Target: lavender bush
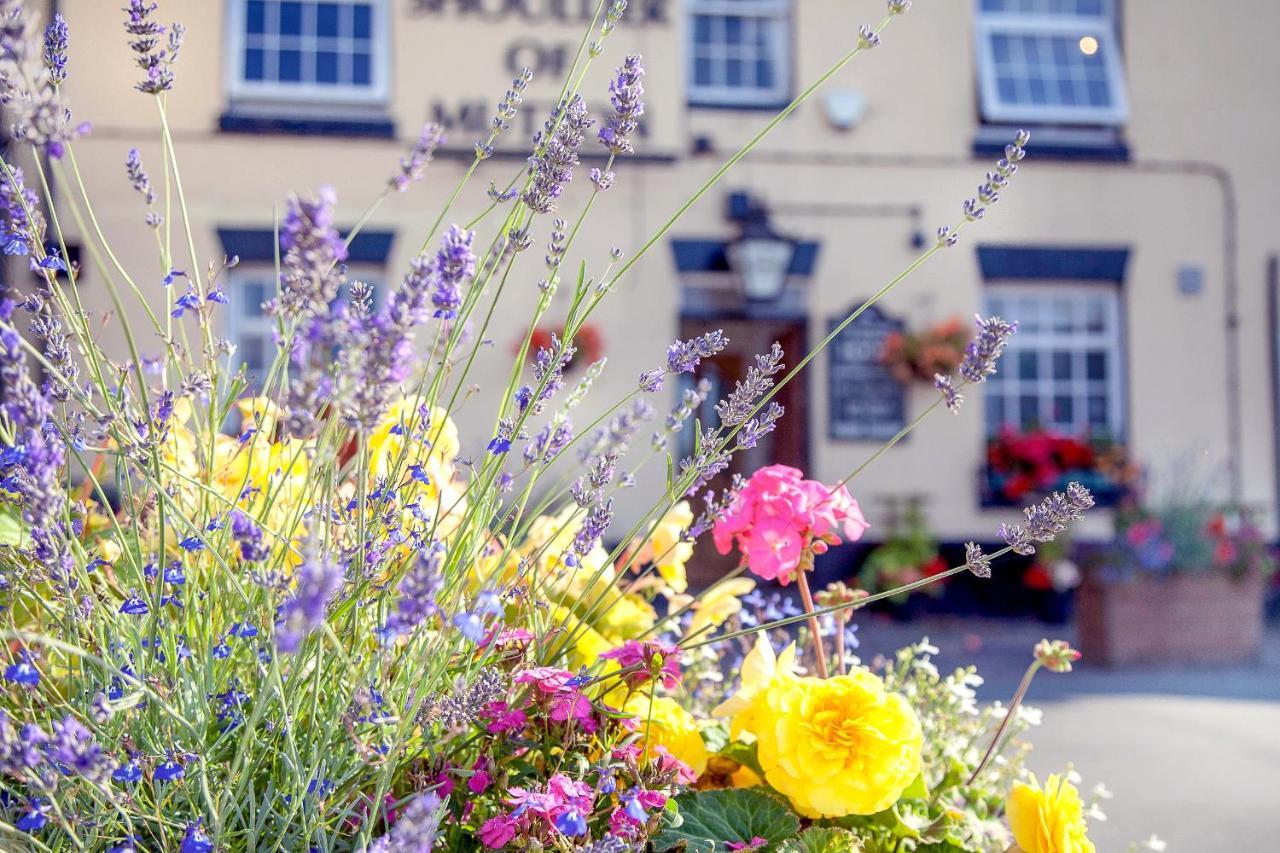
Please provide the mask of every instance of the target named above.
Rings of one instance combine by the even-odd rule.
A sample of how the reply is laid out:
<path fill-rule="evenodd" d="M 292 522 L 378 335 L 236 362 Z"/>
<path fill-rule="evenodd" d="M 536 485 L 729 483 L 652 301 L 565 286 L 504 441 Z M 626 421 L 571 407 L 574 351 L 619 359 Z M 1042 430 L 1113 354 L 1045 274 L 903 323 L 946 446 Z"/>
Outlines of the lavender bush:
<path fill-rule="evenodd" d="M 18 146 L 0 161 L 0 242 L 6 255 L 30 262 L 40 285 L 0 300 L 0 579 L 5 643 L 0 731 L 0 831 L 5 849 L 183 850 L 666 849 L 693 838 L 698 849 L 757 849 L 769 839 L 691 837 L 701 805 L 681 792 L 754 765 L 724 728 L 720 743 L 688 714 L 714 676 L 681 693 L 682 665 L 698 668 L 711 648 L 803 622 L 813 627 L 797 665 L 836 673 L 827 687 L 873 676 L 845 658 L 848 614 L 878 596 L 809 595 L 804 573 L 836 534 L 804 533 L 797 559 L 806 612 L 771 610 L 747 621 L 750 560 L 702 594 L 689 595 L 684 572 L 694 541 L 743 505 L 737 490 L 708 493 L 710 479 L 776 427 L 784 413 L 774 398 L 843 328 L 980 220 L 1009 184 L 1029 139 L 1021 132 L 976 193 L 916 260 L 788 369 L 776 344 L 723 401 L 708 401 L 705 386 L 686 391 L 671 412 L 656 412 L 667 377 L 687 373 L 727 344 L 721 332 L 671 344 L 628 394 L 583 428 L 572 417 L 606 364 L 592 363 L 573 384 L 566 372 L 580 330 L 673 224 L 788 115 L 858 55 L 877 46 L 908 0 L 891 0 L 882 22 L 850 33 L 850 50 L 774 117 L 630 255 L 577 244 L 582 224 L 618 179 L 613 169 L 635 149 L 645 70 L 640 56 L 622 59 L 602 110 L 576 84 L 614 38 L 626 0 L 604 2 L 523 168 L 492 180 L 487 206 L 460 214 L 461 200 L 518 111 L 532 71 L 515 78 L 449 202 L 424 229 L 421 250 L 381 305 L 344 265 L 352 238 L 335 229 L 333 191 L 322 187 L 289 198 L 279 228 L 278 288 L 265 305 L 279 345 L 265 376 L 246 377 L 217 333 L 228 266 L 197 257 L 167 105 L 180 84 L 182 25 L 161 23 L 155 3 L 132 0 L 123 14 L 140 96 L 153 100 L 164 146 L 161 165 L 124 151 L 121 181 L 137 192 L 139 227 L 153 229 L 165 278 L 154 282 L 121 265 L 101 230 L 74 153 L 89 126 L 74 119 L 61 94 L 73 37 L 60 17 L 41 29 L 18 0 L 0 2 L 0 82 Z M 504 386 L 484 389 L 493 429 L 478 441 L 462 441 L 452 420 L 503 294 L 521 286 L 540 292 Z M 113 363 L 80 303 L 60 218 L 73 219 L 104 278 L 131 358 Z M 1049 540 L 1089 504 L 1077 489 L 1027 511 L 1025 526 L 1004 529 L 1008 547 L 951 569 L 989 576 L 993 558 Z M 989 377 L 1013 326 L 984 319 L 957 378 L 940 377 L 938 405 L 959 409 L 962 388 Z M 923 766 L 919 786 L 897 791 L 921 819 L 942 824 L 979 797 Z M 427 178 L 443 132 L 429 124 L 359 220 L 366 223 L 385 198 Z M 655 458 L 670 473 L 629 530 L 614 526 L 614 501 Z M 777 825 L 875 845 L 893 829 L 875 818 L 824 828 L 800 804 Z M 541 349 L 530 343 L 556 292 L 570 292 L 564 331 Z M 947 824 L 958 849 L 1005 849 L 1007 831 Z M 823 652 L 821 620 L 839 623 L 838 659 Z M 691 429 L 694 453 L 673 458 L 670 436 Z M 993 754 L 947 755 L 978 776 Z M 905 657 L 887 690 L 921 677 Z M 861 466 L 819 499 L 816 511 L 840 496 Z M 736 762 L 738 770 L 715 776 L 707 756 Z M 546 248 L 539 272 L 523 257 L 539 242 Z M 714 429 L 697 418 L 709 402 L 720 416 Z M 604 156 L 601 168 L 582 169 L 587 150 Z M 962 731 L 974 739 L 988 730 L 976 717 Z M 1008 766 L 990 785 L 1026 776 Z"/>

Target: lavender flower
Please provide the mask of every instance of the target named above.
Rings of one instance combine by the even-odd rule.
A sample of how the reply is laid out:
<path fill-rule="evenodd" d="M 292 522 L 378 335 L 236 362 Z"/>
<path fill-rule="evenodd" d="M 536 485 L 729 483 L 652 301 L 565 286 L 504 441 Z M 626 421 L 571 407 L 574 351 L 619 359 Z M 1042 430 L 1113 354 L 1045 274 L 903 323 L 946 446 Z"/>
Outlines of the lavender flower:
<path fill-rule="evenodd" d="M 438 612 L 435 596 L 443 583 L 441 569 L 446 549 L 440 543 L 432 543 L 421 550 L 397 588 L 398 596 L 394 611 L 381 632 L 383 639 L 387 641 L 416 627 Z"/>
<path fill-rule="evenodd" d="M 976 576 L 982 578 L 990 578 L 992 574 L 992 564 L 991 557 L 985 554 L 980 546 L 973 542 L 968 542 L 965 546 L 966 567 Z"/>
<path fill-rule="evenodd" d="M 888 0 L 888 11 L 890 15 L 894 15 L 905 14 L 911 8 L 912 0 Z"/>
<path fill-rule="evenodd" d="M 681 401 L 666 417 L 663 430 L 653 434 L 651 442 L 655 449 L 662 449 L 667 445 L 670 435 L 683 429 L 684 422 L 689 419 L 705 400 L 711 389 L 710 382 L 704 378 L 693 388 L 685 389 L 681 396 Z"/>
<path fill-rule="evenodd" d="M 347 257 L 347 249 L 334 224 L 335 193 L 331 187 L 324 187 L 313 197 L 291 196 L 281 228 L 281 248 L 283 252 L 280 297 L 268 303 L 268 312 L 274 314 L 314 316 L 326 314 L 337 295 L 341 280 L 340 274 L 334 268 Z"/>
<path fill-rule="evenodd" d="M 596 546 L 611 523 L 613 518 L 612 499 L 608 499 L 593 506 L 588 512 L 571 546 L 571 552 L 583 558 Z"/>
<path fill-rule="evenodd" d="M 241 558 L 247 562 L 258 562 L 266 559 L 269 554 L 269 549 L 265 546 L 263 531 L 247 514 L 238 509 L 233 509 L 230 514 L 230 527 L 232 539 L 239 545 Z"/>
<path fill-rule="evenodd" d="M 509 689 L 509 677 L 503 670 L 493 667 L 484 667 L 477 672 L 469 682 L 464 677 L 459 676 L 450 692 L 444 695 L 431 697 L 424 701 L 417 714 L 417 722 L 424 727 L 437 722 L 448 731 L 468 726 L 479 718 L 489 704 L 501 700 Z"/>
<path fill-rule="evenodd" d="M 441 248 L 437 254 L 436 275 L 431 300 L 436 309 L 434 317 L 448 319 L 456 317 L 462 300 L 462 286 L 476 274 L 476 260 L 472 247 L 474 233 L 453 225 L 444 236 Z"/>
<path fill-rule="evenodd" d="M 984 319 L 979 316 L 975 318 L 978 329 L 978 333 L 968 345 L 959 370 L 960 375 L 970 383 L 983 383 L 986 378 L 996 373 L 997 362 L 1017 328 L 1017 323 L 1007 323 L 997 316 Z"/>
<path fill-rule="evenodd" d="M 60 14 L 56 14 L 46 29 L 44 35 L 44 43 L 43 58 L 45 66 L 48 71 L 50 81 L 55 85 L 59 85 L 66 80 L 67 53 L 69 44 L 69 36 L 68 27 L 64 18 Z"/>
<path fill-rule="evenodd" d="M 677 341 L 668 348 L 667 368 L 670 373 L 692 373 L 703 358 L 711 357 L 725 348 L 729 342 L 721 330 L 715 330 L 687 341 Z"/>
<path fill-rule="evenodd" d="M 1065 530 L 1070 523 L 1080 518 L 1086 510 L 1094 505 L 1094 500 L 1088 489 L 1077 482 L 1071 482 L 1064 493 L 1056 491 L 1038 504 L 1024 509 L 1025 525 L 1014 525 L 1002 524 L 998 534 L 1016 554 L 1027 555 L 1035 554 L 1034 542 L 1046 543 L 1054 540 L 1056 536 Z"/>
<path fill-rule="evenodd" d="M 738 382 L 729 397 L 716 405 L 716 411 L 723 425 L 730 427 L 743 423 L 749 415 L 757 399 L 764 395 L 774 384 L 772 377 L 783 370 L 783 351 L 779 343 L 775 342 L 768 354 L 756 354 L 754 365 L 748 369 L 746 377 Z"/>
<path fill-rule="evenodd" d="M 532 465 L 541 460 L 541 464 L 548 465 L 562 452 L 573 438 L 573 423 L 567 416 L 561 415 L 543 427 L 526 446 L 523 452 L 526 463 Z"/>
<path fill-rule="evenodd" d="M 400 810 L 396 822 L 387 835 L 374 840 L 368 849 L 368 853 L 433 853 L 440 821 L 444 814 L 444 803 L 435 792 L 427 792 L 416 797 Z"/>
<path fill-rule="evenodd" d="M 934 386 L 941 393 L 945 406 L 953 413 L 958 413 L 964 398 L 955 387 L 950 376 L 938 373 L 934 377 Z"/>
<path fill-rule="evenodd" d="M 6 255 L 19 255 L 34 254 L 43 243 L 46 226 L 35 192 L 26 186 L 22 169 L 14 167 L 7 173 L 0 174 L 0 231 L 1 251 Z"/>
<path fill-rule="evenodd" d="M 163 223 L 163 217 L 154 209 L 156 195 L 148 175 L 142 165 L 140 153 L 134 148 L 129 151 L 126 161 L 126 173 L 134 190 L 142 196 L 148 209 L 145 222 L 154 229 Z"/>
<path fill-rule="evenodd" d="M 172 88 L 174 81 L 172 66 L 176 60 L 186 31 L 184 26 L 175 22 L 168 30 L 168 39 L 164 39 L 167 29 L 150 18 L 158 7 L 156 3 L 148 3 L 143 0 L 131 0 L 125 10 L 129 16 L 124 26 L 130 37 L 128 44 L 134 54 L 136 63 L 145 71 L 145 78 L 134 87 L 144 93 L 159 94 Z"/>
<path fill-rule="evenodd" d="M 571 100 L 562 103 L 553 110 L 542 131 L 535 139 L 535 154 L 529 161 L 530 185 L 521 198 L 529 208 L 540 213 L 555 212 L 557 200 L 571 180 L 579 159 L 578 153 L 587 130 L 595 121 L 588 116 L 585 100 L 576 94 Z"/>
<path fill-rule="evenodd" d="M 860 49 L 870 49 L 876 47 L 880 44 L 880 37 L 870 26 L 864 24 L 859 27 L 858 34 L 858 44 Z"/>
<path fill-rule="evenodd" d="M 48 757 L 67 772 L 75 774 L 95 784 L 104 783 L 115 769 L 115 764 L 94 739 L 91 733 L 74 716 L 67 716 L 60 722 L 54 722 L 53 735 L 48 748 Z"/>
<path fill-rule="evenodd" d="M 784 413 L 784 408 L 776 402 L 771 402 L 763 414 L 744 423 L 737 436 L 738 449 L 750 449 L 756 447 L 760 439 L 774 430 L 778 422 Z"/>
<path fill-rule="evenodd" d="M 540 414 L 549 400 L 564 386 L 563 373 L 576 352 L 576 348 L 567 342 L 562 343 L 557 335 L 553 334 L 550 347 L 540 347 L 536 354 L 532 369 L 533 376 L 538 385 L 539 390 L 535 399 L 535 389 L 526 385 L 517 391 L 517 402 L 522 411 L 531 406 L 533 415 Z"/>
<path fill-rule="evenodd" d="M 327 607 L 342 586 L 344 573 L 335 563 L 323 556 L 313 552 L 298 568 L 295 594 L 281 606 L 278 616 L 276 642 L 277 651 L 288 654 L 296 653 L 304 640 L 324 622 Z"/>
<path fill-rule="evenodd" d="M 476 143 L 476 153 L 478 158 L 485 159 L 493 154 L 492 142 L 501 134 L 509 130 L 523 99 L 523 94 L 534 75 L 532 68 L 524 67 L 516 78 L 514 78 L 511 86 L 499 103 L 491 124 L 491 130 L 488 141 Z"/>
<path fill-rule="evenodd" d="M 614 155 L 633 153 L 631 137 L 638 125 L 639 118 L 644 114 L 643 89 L 642 78 L 645 72 L 639 55 L 628 55 L 610 83 L 610 98 L 614 111 L 606 125 L 599 130 L 598 137 L 602 145 Z"/>
<path fill-rule="evenodd" d="M 978 187 L 976 197 L 967 199 L 963 204 L 963 214 L 966 222 L 977 222 L 983 218 L 987 209 L 999 200 L 1001 190 L 1007 187 L 1012 176 L 1017 170 L 1017 165 L 1025 156 L 1024 146 L 1029 142 L 1030 134 L 1024 130 L 1018 130 L 1012 145 L 1006 146 L 1005 157 L 997 161 L 994 172 L 988 172 L 984 183 Z M 942 226 L 938 231 L 939 245 L 949 247 L 958 243 L 958 235 L 948 226 Z M 893 7 L 893 0 L 890 0 L 890 14 L 899 13 Z"/>
<path fill-rule="evenodd" d="M 410 184 L 421 179 L 426 166 L 430 163 L 437 148 L 446 141 L 444 130 L 439 124 L 427 123 L 422 128 L 419 139 L 406 157 L 401 159 L 399 171 L 391 177 L 389 183 L 392 188 L 400 192 L 407 190 Z"/>

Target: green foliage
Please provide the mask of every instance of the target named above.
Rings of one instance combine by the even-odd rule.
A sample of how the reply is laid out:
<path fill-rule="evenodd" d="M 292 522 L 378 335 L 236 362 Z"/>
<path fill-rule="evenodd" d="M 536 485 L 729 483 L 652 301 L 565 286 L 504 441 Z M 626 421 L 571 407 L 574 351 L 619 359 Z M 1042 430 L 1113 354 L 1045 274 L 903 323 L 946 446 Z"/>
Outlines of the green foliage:
<path fill-rule="evenodd" d="M 787 840 L 777 847 L 778 853 L 860 853 L 863 849 L 856 835 L 846 830 L 835 827 L 824 827 L 816 826 L 805 831 L 795 838 Z"/>
<path fill-rule="evenodd" d="M 680 825 L 668 824 L 653 842 L 656 851 L 677 850 L 683 843 L 688 853 L 710 853 L 727 850 L 726 842 L 749 842 L 754 838 L 764 838 L 773 845 L 795 837 L 800 827 L 799 820 L 789 807 L 775 797 L 759 789 L 728 789 L 691 792 L 676 798 L 681 820 Z"/>
<path fill-rule="evenodd" d="M 896 500 L 890 504 L 889 534 L 885 542 L 869 554 L 858 577 L 861 585 L 871 593 L 895 588 L 918 578 L 920 570 L 938 556 L 938 542 L 930 532 L 918 499 L 908 499 L 900 512 Z M 942 586 L 935 584 L 924 589 L 934 595 L 940 594 Z M 891 596 L 890 601 L 899 602 L 906 600 L 907 593 Z"/>

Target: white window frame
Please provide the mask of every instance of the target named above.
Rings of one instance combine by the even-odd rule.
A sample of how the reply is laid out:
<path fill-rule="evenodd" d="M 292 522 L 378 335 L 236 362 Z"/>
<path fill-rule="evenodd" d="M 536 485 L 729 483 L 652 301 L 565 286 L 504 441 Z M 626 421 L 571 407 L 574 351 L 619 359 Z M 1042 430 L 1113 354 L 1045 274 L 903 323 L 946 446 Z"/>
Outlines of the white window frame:
<path fill-rule="evenodd" d="M 282 83 L 277 81 L 249 81 L 244 78 L 247 0 L 231 0 L 227 4 L 227 37 L 226 86 L 231 100 L 239 102 L 260 102 L 321 105 L 340 104 L 365 106 L 386 104 L 390 95 L 391 42 L 388 0 L 359 0 L 372 6 L 372 52 L 370 58 L 370 86 L 317 84 L 313 82 Z M 304 0 L 312 5 L 317 0 Z"/>
<path fill-rule="evenodd" d="M 1088 396 L 1104 386 L 1107 404 L 1105 432 L 1110 437 L 1122 442 L 1125 435 L 1125 378 L 1127 369 L 1123 329 L 1122 291 L 1118 284 L 1106 282 L 1078 282 L 1046 283 L 1038 282 L 989 283 L 985 288 L 984 299 L 988 313 L 998 313 L 1005 321 L 1019 321 L 1018 312 L 1009 309 L 1010 302 L 1032 299 L 1039 303 L 1039 329 L 1029 328 L 1024 321 L 1011 339 L 999 366 L 999 379 L 985 384 L 984 394 L 1001 396 L 1005 402 L 1005 423 L 1015 424 L 1022 430 L 1020 398 L 1024 385 L 1030 385 L 1040 402 L 1040 427 L 1062 430 L 1062 426 L 1045 415 L 1059 389 L 1069 388 L 1073 404 L 1072 426 L 1066 429 L 1072 434 L 1099 433 L 1101 429 L 1089 422 Z M 1055 301 L 1079 302 L 1074 309 L 1085 319 L 1088 300 L 1100 298 L 1103 308 L 1103 330 L 1093 333 L 1082 327 L 1070 331 L 1055 331 L 1048 325 L 1052 315 L 1051 307 Z M 1108 356 L 1106 380 L 1088 380 L 1083 352 L 1102 349 Z M 1055 379 L 1052 374 L 1052 352 L 1066 349 L 1076 355 L 1070 380 Z M 1037 379 L 1027 380 L 1019 379 L 1019 353 L 1034 351 L 1039 355 Z M 986 421 L 988 434 L 995 434 L 1002 425 Z M 1004 303 L 1000 311 L 992 302 L 994 298 Z"/>
<path fill-rule="evenodd" d="M 984 12 L 981 6 L 982 0 L 974 0 L 976 49 L 982 116 L 989 123 L 1028 123 L 1117 126 L 1125 123 L 1130 115 L 1127 88 L 1117 31 L 1114 0 L 1103 0 L 1101 15 L 1085 15 L 1015 12 Z M 1112 101 L 1111 106 L 1009 104 L 999 94 L 993 39 L 996 34 L 1016 36 L 1067 36 L 1077 41 L 1087 35 L 1097 39 L 1105 68 Z"/>
<path fill-rule="evenodd" d="M 229 300 L 227 305 L 218 307 L 225 318 L 223 326 L 225 336 L 237 349 L 231 360 L 232 372 L 238 370 L 243 363 L 242 342 L 247 334 L 261 334 L 267 342 L 269 360 L 274 349 L 273 336 L 277 329 L 276 320 L 260 310 L 252 313 L 247 313 L 252 306 L 246 305 L 243 289 L 248 281 L 264 283 L 265 299 L 271 299 L 278 294 L 277 271 L 273 261 L 243 261 L 228 271 L 224 288 Z M 376 311 L 385 297 L 387 270 L 384 264 L 357 262 L 346 268 L 346 283 L 341 290 L 339 299 L 344 298 L 351 282 L 361 281 L 373 286 L 373 304 Z M 258 375 L 252 371 L 246 371 L 251 387 L 259 388 L 272 364 L 270 360 L 262 366 L 265 375 Z"/>
<path fill-rule="evenodd" d="M 751 107 L 772 107 L 790 100 L 792 85 L 792 3 L 788 0 L 756 0 L 750 3 L 734 2 L 730 0 L 688 0 L 687 4 L 686 91 L 688 102 L 694 106 Z M 767 88 L 721 85 L 700 85 L 695 82 L 696 45 L 694 19 L 698 16 L 729 16 L 751 18 L 773 23 L 767 28 L 770 35 L 767 50 L 774 62 L 776 77 L 774 87 Z"/>

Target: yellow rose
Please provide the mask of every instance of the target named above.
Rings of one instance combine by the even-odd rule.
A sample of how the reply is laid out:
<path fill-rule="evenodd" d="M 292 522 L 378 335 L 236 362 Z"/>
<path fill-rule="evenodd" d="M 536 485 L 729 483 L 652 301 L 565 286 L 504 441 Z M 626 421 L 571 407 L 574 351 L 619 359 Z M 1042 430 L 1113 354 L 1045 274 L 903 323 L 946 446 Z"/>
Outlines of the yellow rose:
<path fill-rule="evenodd" d="M 708 756 L 701 733 L 694 718 L 676 701 L 667 697 L 651 697 L 646 694 L 635 694 L 627 702 L 623 710 L 638 720 L 638 730 L 641 734 L 645 756 L 650 759 L 656 756 L 658 747 L 663 747 L 673 756 L 688 765 L 699 776 L 707 768 Z"/>
<path fill-rule="evenodd" d="M 1050 775 L 1042 789 L 1033 774 L 1030 784 L 1018 782 L 1014 784 L 1006 803 L 1007 816 L 1018 847 L 1025 853 L 1094 853 L 1095 848 L 1088 838 L 1083 803 L 1076 788 L 1062 776 Z"/>
<path fill-rule="evenodd" d="M 650 524 L 647 543 L 637 556 L 638 564 L 652 563 L 672 591 L 683 594 L 688 588 L 685 566 L 693 553 L 693 543 L 684 539 L 684 535 L 695 519 L 688 501 L 680 501 L 662 518 Z"/>
<path fill-rule="evenodd" d="M 798 678 L 781 672 L 753 693 L 749 707 L 735 718 L 735 727 L 752 732 L 757 738 L 758 758 L 768 784 L 788 798 L 799 813 L 812 818 L 875 814 L 891 806 L 921 771 L 922 732 L 918 718 L 903 696 L 887 692 L 881 679 L 864 668 L 828 679 Z"/>
<path fill-rule="evenodd" d="M 701 636 L 708 635 L 711 629 L 719 626 L 742 609 L 740 598 L 752 592 L 756 586 L 755 580 L 747 578 L 734 578 L 723 582 L 709 590 L 693 604 L 693 615 L 688 628 L 687 636 Z"/>

